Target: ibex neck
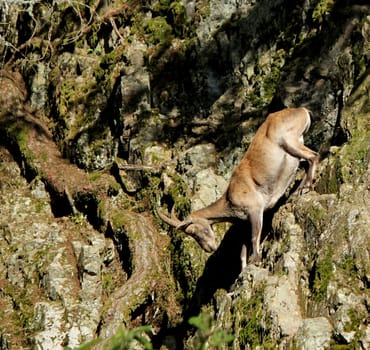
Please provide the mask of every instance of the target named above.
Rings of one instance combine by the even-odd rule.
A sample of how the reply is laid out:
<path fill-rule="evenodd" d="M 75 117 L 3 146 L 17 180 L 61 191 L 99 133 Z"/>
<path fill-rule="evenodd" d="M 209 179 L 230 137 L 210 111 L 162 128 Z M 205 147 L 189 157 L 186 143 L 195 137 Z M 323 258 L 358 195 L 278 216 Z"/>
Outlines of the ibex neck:
<path fill-rule="evenodd" d="M 211 221 L 212 223 L 224 221 L 229 221 L 232 217 L 228 204 L 226 200 L 226 195 L 224 194 L 221 198 L 216 201 L 208 206 L 199 210 L 193 212 L 191 215 L 207 219 Z"/>

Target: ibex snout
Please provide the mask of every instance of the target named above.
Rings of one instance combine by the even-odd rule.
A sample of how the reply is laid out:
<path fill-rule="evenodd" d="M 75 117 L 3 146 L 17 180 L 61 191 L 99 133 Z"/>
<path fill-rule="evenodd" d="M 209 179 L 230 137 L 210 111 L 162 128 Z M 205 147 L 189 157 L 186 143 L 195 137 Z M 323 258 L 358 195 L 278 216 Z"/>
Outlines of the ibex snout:
<path fill-rule="evenodd" d="M 204 224 L 192 223 L 194 224 L 190 224 L 185 230 L 185 234 L 186 233 L 193 237 L 198 243 L 202 249 L 209 253 L 210 253 L 214 252 L 217 248 L 218 246 L 215 239 L 215 235 L 210 225 L 209 224 L 205 225 Z"/>

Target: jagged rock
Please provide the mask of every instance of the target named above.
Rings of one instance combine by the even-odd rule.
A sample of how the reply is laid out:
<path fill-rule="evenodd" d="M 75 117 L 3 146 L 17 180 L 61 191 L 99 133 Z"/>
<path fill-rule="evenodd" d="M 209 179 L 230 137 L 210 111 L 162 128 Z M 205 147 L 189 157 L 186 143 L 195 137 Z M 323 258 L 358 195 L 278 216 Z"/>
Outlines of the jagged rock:
<path fill-rule="evenodd" d="M 48 303 L 37 303 L 35 306 L 35 323 L 38 329 L 42 329 L 42 331 L 36 333 L 34 339 L 35 349 L 44 350 L 54 349 L 58 350 L 62 350 L 66 335 L 64 330 L 65 328 L 65 309 L 61 306 L 56 304 Z"/>
<path fill-rule="evenodd" d="M 270 315 L 271 319 L 271 332 L 277 339 L 280 337 L 291 337 L 296 333 L 302 321 L 302 316 L 298 294 L 297 285 L 292 284 L 287 277 L 283 277 L 279 278 L 270 278 L 267 282 L 265 293 L 265 302 L 267 306 L 267 311 Z"/>
<path fill-rule="evenodd" d="M 149 74 L 145 68 L 141 67 L 132 72 L 132 74 L 128 75 L 121 80 L 121 84 L 122 102 L 125 109 L 130 110 L 130 106 L 138 104 L 139 108 L 141 112 L 150 110 L 150 83 Z"/>
<path fill-rule="evenodd" d="M 212 144 L 201 144 L 190 148 L 186 152 L 185 156 L 181 159 L 179 161 L 181 169 L 190 177 L 192 177 L 197 173 L 202 170 L 204 170 L 210 167 L 214 167 L 216 163 L 216 157 L 215 146 Z"/>
<path fill-rule="evenodd" d="M 243 323 L 254 322 L 258 322 L 254 327 L 260 328 L 262 332 L 268 331 L 270 341 L 274 342 L 278 341 L 282 344 L 287 344 L 297 332 L 303 320 L 302 312 L 298 295 L 299 295 L 298 285 L 293 282 L 296 282 L 287 276 L 272 276 L 267 269 L 255 267 L 252 264 L 242 271 L 240 285 L 234 290 L 234 320 L 240 327 Z M 262 314 L 261 308 L 265 308 L 266 319 L 255 320 L 253 315 L 249 320 L 247 316 L 239 314 L 244 311 L 240 305 L 247 304 L 253 305 L 256 291 L 261 291 L 263 303 L 254 305 L 259 311 L 255 311 Z M 245 341 L 244 345 L 255 345 L 249 334 Z M 242 331 L 236 326 L 235 333 L 240 335 Z M 245 319 L 245 321 L 239 321 Z"/>
<path fill-rule="evenodd" d="M 143 147 L 147 148 L 153 146 L 158 140 L 162 140 L 164 131 L 164 125 L 168 118 L 165 115 L 153 113 L 148 113 L 150 114 L 145 116 L 146 120 L 145 123 L 147 127 L 139 130 L 136 135 L 130 138 L 128 147 L 134 157 L 141 153 Z M 132 125 L 125 125 L 129 132 L 130 135 L 132 131 L 130 131 Z M 133 124 L 136 129 L 136 117 L 132 118 L 135 120 Z M 125 124 L 126 119 L 130 119 L 125 117 L 124 124 Z"/>
<path fill-rule="evenodd" d="M 330 347 L 330 343 L 332 332 L 332 327 L 329 321 L 324 317 L 318 317 L 320 318 L 305 319 L 302 324 L 299 328 L 297 333 L 295 337 L 296 345 L 299 349 L 305 350 L 318 349 L 327 349 Z"/>
<path fill-rule="evenodd" d="M 205 169 L 200 171 L 195 175 L 193 188 L 194 194 L 191 198 L 192 203 L 191 208 L 193 210 L 197 210 L 203 208 L 208 205 L 214 202 L 222 196 L 226 190 L 228 184 L 224 178 L 218 175 L 216 175 L 212 169 Z"/>
<path fill-rule="evenodd" d="M 72 275 L 74 271 L 72 266 L 66 266 L 65 261 L 61 261 L 63 259 L 63 255 L 65 255 L 65 250 L 63 248 L 57 251 L 53 260 L 47 268 L 44 274 L 42 283 L 44 288 L 47 292 L 49 298 L 54 301 L 61 300 L 64 305 L 70 306 L 71 302 L 70 295 L 72 293 L 71 286 L 68 285 L 68 278 Z"/>
<path fill-rule="evenodd" d="M 50 111 L 50 107 L 48 95 L 48 84 L 47 79 L 49 75 L 49 67 L 42 63 L 38 63 L 35 67 L 36 72 L 33 78 L 31 86 L 31 90 L 32 92 L 30 96 L 31 107 L 37 110 L 41 111 L 46 115 L 48 115 Z"/>
<path fill-rule="evenodd" d="M 0 187 L 1 195 L 1 229 L 0 250 L 3 259 L 0 266 L 2 288 L 2 305 L 6 305 L 5 300 L 9 300 L 8 308 L 1 308 L 1 312 L 14 315 L 13 319 L 23 319 L 29 330 L 33 332 L 32 336 L 24 336 L 22 340 L 33 344 L 38 349 L 62 349 L 66 344 L 72 348 L 76 347 L 85 341 L 93 338 L 98 325 L 103 304 L 102 297 L 102 267 L 104 259 L 112 264 L 112 252 L 108 253 L 112 242 L 97 234 L 89 236 L 90 244 L 86 245 L 85 240 L 80 231 L 83 227 L 71 222 L 56 221 L 50 207 L 50 194 L 45 192 L 44 184 L 37 178 L 28 186 L 15 162 L 7 152 L 1 148 L 0 153 L 1 158 L 0 167 L 2 182 Z M 23 347 L 17 340 L 16 333 L 22 334 L 22 323 L 12 325 L 11 321 L 4 328 L 8 346 Z M 70 251 L 69 235 L 73 235 L 75 254 Z M 81 285 L 78 281 L 77 267 L 81 266 Z M 11 195 L 5 195 L 8 188 L 12 188 Z M 79 266 L 77 257 L 82 254 Z M 19 252 L 12 255 L 10 251 Z"/>
<path fill-rule="evenodd" d="M 172 152 L 170 150 L 163 146 L 157 145 L 156 145 L 145 148 L 143 157 L 143 161 L 145 165 L 150 166 L 164 166 L 168 165 L 171 161 Z"/>

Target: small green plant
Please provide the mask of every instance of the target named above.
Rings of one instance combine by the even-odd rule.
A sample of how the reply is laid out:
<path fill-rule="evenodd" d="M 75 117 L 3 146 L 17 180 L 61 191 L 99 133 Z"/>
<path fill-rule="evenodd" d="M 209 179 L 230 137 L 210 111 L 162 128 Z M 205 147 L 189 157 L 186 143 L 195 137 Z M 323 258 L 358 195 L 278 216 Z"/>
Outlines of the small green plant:
<path fill-rule="evenodd" d="M 131 330 L 120 328 L 116 334 L 107 340 L 106 345 L 102 348 L 105 350 L 127 350 L 136 349 L 138 344 L 142 346 L 142 349 L 148 350 L 152 350 L 153 347 L 149 339 L 144 335 L 150 333 L 151 333 L 151 327 L 147 325 L 137 327 Z M 91 341 L 83 344 L 74 350 L 89 350 L 93 349 L 96 345 L 102 342 L 102 339 L 95 339 Z"/>
<path fill-rule="evenodd" d="M 206 312 L 202 312 L 200 315 L 192 317 L 188 320 L 189 324 L 197 328 L 197 335 L 194 346 L 196 350 L 217 349 L 221 349 L 223 345 L 231 343 L 235 337 L 233 335 L 229 334 L 223 330 L 213 326 L 213 319 L 211 315 Z"/>
<path fill-rule="evenodd" d="M 71 220 L 71 221 L 78 225 L 82 225 L 81 226 L 85 224 L 87 220 L 86 221 L 86 216 L 82 213 L 78 212 L 74 214 L 72 214 L 69 216 Z"/>
<path fill-rule="evenodd" d="M 334 1 L 330 0 L 321 0 L 323 1 L 319 1 L 313 11 L 312 16 L 313 19 L 319 22 L 321 22 L 323 21 L 323 17 L 327 15 L 331 12 L 334 5 Z"/>
<path fill-rule="evenodd" d="M 121 328 L 116 335 L 112 337 L 109 341 L 107 349 L 110 350 L 128 350 L 136 348 L 135 344 L 139 343 L 144 349 L 148 350 L 152 350 L 153 348 L 151 343 L 148 339 L 144 334 L 151 332 L 151 326 L 144 325 L 133 329 L 132 330 L 128 330 Z"/>

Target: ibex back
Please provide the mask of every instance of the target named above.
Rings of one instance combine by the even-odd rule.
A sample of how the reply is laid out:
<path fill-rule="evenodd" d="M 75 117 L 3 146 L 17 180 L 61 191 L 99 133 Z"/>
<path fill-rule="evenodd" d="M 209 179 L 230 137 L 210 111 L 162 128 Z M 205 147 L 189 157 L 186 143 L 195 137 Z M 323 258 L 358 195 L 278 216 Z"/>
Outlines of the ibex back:
<path fill-rule="evenodd" d="M 308 160 L 309 166 L 303 179 L 295 192 L 301 194 L 302 190 L 311 186 L 319 158 L 318 154 L 306 147 L 303 143 L 303 135 L 310 127 L 310 115 L 308 110 L 304 108 L 289 108 L 270 114 L 258 130 L 252 142 L 243 158 L 232 174 L 228 188 L 221 198 L 212 204 L 202 209 L 193 212 L 182 221 L 176 218 L 172 210 L 171 217 L 164 215 L 161 211 L 157 211 L 162 220 L 192 236 L 206 252 L 211 252 L 217 249 L 214 231 L 211 227 L 213 223 L 228 221 L 232 222 L 236 219 L 249 220 L 251 224 L 253 253 L 252 264 L 260 261 L 259 249 L 263 220 L 263 214 L 266 209 L 272 208 L 283 195 L 295 176 L 300 160 Z M 241 253 L 242 267 L 246 267 L 246 248 L 244 245 Z"/>

